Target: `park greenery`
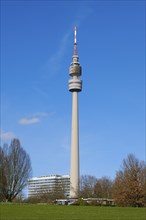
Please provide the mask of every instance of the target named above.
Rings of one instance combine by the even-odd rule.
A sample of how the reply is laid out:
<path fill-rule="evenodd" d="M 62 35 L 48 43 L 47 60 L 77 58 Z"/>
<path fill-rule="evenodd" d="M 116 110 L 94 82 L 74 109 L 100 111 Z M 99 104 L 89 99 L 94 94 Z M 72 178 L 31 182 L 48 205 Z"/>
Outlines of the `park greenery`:
<path fill-rule="evenodd" d="M 116 172 L 116 176 L 114 180 L 112 180 L 108 177 L 104 176 L 100 178 L 96 178 L 95 176 L 88 175 L 84 175 L 80 177 L 80 186 L 79 199 L 76 203 L 76 205 L 83 205 L 81 206 L 90 205 L 86 202 L 81 199 L 84 198 L 100 198 L 113 199 L 115 206 L 146 207 L 146 166 L 145 162 L 138 159 L 132 154 L 128 154 L 127 158 L 123 159 L 120 170 Z M 55 199 L 66 199 L 63 186 L 57 186 L 56 188 L 49 192 L 45 190 L 42 194 L 36 196 L 31 198 L 23 199 L 21 195 L 23 190 L 26 186 L 27 182 L 31 175 L 31 163 L 30 158 L 28 154 L 22 147 L 18 139 L 13 139 L 10 145 L 5 144 L 3 147 L 0 147 L 0 172 L 1 176 L 0 181 L 0 202 L 9 202 L 30 203 L 37 203 L 54 204 Z M 103 204 L 93 202 L 89 204 L 98 206 Z"/>
<path fill-rule="evenodd" d="M 1 210 L 0 219 L 3 220 L 17 220 L 15 219 L 24 220 L 34 220 L 39 219 L 46 220 L 50 219 L 51 220 L 82 220 L 115 220 L 145 220 L 146 218 L 145 208 L 121 207 L 107 207 L 85 206 L 61 206 L 57 205 L 35 204 L 6 204 L 6 203 L 1 205 Z"/>

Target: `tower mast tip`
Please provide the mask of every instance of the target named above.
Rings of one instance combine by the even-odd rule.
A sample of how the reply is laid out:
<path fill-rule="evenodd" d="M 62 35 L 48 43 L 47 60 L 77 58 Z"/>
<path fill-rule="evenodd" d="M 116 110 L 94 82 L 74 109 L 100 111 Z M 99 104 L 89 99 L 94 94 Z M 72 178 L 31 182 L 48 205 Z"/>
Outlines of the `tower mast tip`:
<path fill-rule="evenodd" d="M 77 45 L 76 32 L 77 32 L 76 29 L 76 25 L 74 25 L 74 55 L 77 55 Z"/>

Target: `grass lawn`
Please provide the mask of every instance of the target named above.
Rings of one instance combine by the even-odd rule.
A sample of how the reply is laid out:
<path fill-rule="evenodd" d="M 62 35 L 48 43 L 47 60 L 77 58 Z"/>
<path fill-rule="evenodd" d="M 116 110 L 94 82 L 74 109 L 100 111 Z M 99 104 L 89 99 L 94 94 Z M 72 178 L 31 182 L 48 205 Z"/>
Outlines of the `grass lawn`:
<path fill-rule="evenodd" d="M 17 204 L 1 204 L 0 207 L 0 220 L 146 220 L 146 209 L 142 208 L 134 208 L 114 207 L 107 207 L 85 206 L 69 206 L 49 205 L 45 205 Z"/>

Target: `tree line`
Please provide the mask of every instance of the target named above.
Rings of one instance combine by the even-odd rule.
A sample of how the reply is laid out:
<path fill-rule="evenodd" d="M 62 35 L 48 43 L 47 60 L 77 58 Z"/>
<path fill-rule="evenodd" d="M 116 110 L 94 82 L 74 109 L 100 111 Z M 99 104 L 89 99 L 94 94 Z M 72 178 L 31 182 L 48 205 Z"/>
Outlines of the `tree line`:
<path fill-rule="evenodd" d="M 105 176 L 100 178 L 96 178 L 95 176 L 87 175 L 82 175 L 80 178 L 80 187 L 79 198 L 106 198 L 113 199 L 116 205 L 123 206 L 130 206 L 141 207 L 146 206 L 146 166 L 145 162 L 138 159 L 132 154 L 130 154 L 122 161 L 121 168 L 116 173 L 115 179 L 111 181 L 110 177 Z M 21 194 L 23 189 L 27 186 L 28 180 L 31 176 L 32 173 L 31 162 L 29 155 L 22 147 L 18 139 L 13 139 L 10 145 L 4 143 L 3 147 L 0 147 L 0 201 L 13 201 L 17 199 Z M 30 202 L 36 201 L 39 202 L 51 202 L 57 199 L 61 199 L 65 198 L 65 195 L 62 184 L 59 191 L 59 186 L 51 192 L 46 192 L 45 189 L 43 194 L 39 195 L 35 198 L 28 198 L 27 201 Z"/>
<path fill-rule="evenodd" d="M 87 198 L 109 198 L 113 199 L 116 205 L 122 206 L 126 206 L 141 207 L 146 206 L 146 166 L 144 161 L 141 161 L 136 158 L 133 154 L 129 154 L 126 159 L 123 160 L 120 170 L 116 172 L 116 176 L 114 180 L 112 180 L 108 177 L 104 177 L 97 179 L 97 178 L 93 176 L 87 175 L 81 177 L 81 184 L 80 197 Z"/>

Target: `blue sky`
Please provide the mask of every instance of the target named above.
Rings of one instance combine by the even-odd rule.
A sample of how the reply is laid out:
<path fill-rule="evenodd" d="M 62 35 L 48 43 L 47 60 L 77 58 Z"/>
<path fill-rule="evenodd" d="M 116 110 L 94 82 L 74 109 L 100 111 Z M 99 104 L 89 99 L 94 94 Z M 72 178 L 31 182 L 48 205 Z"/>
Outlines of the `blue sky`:
<path fill-rule="evenodd" d="M 145 160 L 145 109 L 144 105 L 145 99 L 145 1 L 23 1 L 6 1 L 1 1 L 1 144 L 10 142 L 13 137 L 19 138 L 23 147 L 30 155 L 33 171 L 33 176 L 52 174 L 69 174 L 70 160 L 71 114 L 72 94 L 68 92 L 69 68 L 73 53 L 73 26 L 77 24 L 77 31 L 78 53 L 82 70 L 83 89 L 79 96 L 79 118 L 80 140 L 80 174 L 86 174 L 93 175 L 99 178 L 103 176 L 115 177 L 116 171 L 120 169 L 123 158 L 132 153 L 141 160 Z"/>

